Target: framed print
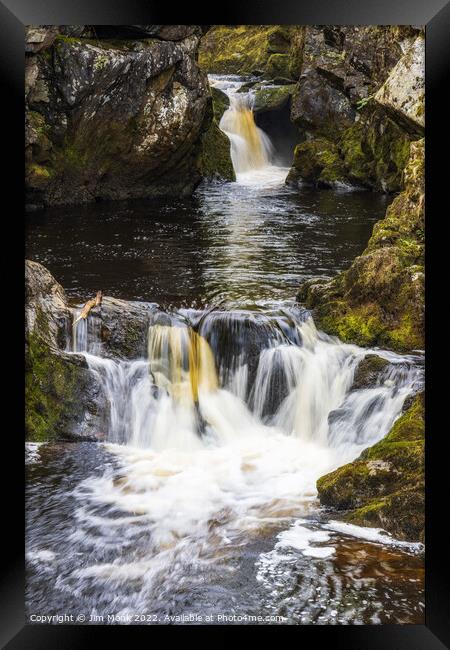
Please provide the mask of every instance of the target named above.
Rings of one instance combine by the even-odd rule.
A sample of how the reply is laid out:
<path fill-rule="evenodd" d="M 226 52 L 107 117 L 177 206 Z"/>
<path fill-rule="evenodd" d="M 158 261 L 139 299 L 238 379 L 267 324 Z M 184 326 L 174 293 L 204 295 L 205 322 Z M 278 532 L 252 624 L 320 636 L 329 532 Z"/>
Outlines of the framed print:
<path fill-rule="evenodd" d="M 11 431 L 25 430 L 24 503 L 21 499 L 23 440 L 4 434 L 19 467 L 10 481 L 15 497 L 5 497 L 12 562 L 5 573 L 4 645 L 8 648 L 86 647 L 92 637 L 109 632 L 132 635 L 157 625 L 167 631 L 244 626 L 283 629 L 355 648 L 438 649 L 450 643 L 443 511 L 436 500 L 445 490 L 445 459 L 434 418 L 444 401 L 431 379 L 437 356 L 430 333 L 443 316 L 431 319 L 430 261 L 445 259 L 436 236 L 438 201 L 446 182 L 434 151 L 444 148 L 443 81 L 448 62 L 449 6 L 382 3 L 364 8 L 356 3 L 229 7 L 222 14 L 167 12 L 143 2 L 64 6 L 8 1 L 2 4 L 6 124 L 12 163 L 5 165 L 12 206 L 25 199 L 24 232 L 18 227 L 17 246 L 24 246 L 5 273 L 4 320 L 16 311 L 10 302 L 25 289 L 25 320 L 4 338 L 12 353 L 15 335 L 21 354 L 25 330 L 24 370 L 5 409 L 18 417 Z"/>

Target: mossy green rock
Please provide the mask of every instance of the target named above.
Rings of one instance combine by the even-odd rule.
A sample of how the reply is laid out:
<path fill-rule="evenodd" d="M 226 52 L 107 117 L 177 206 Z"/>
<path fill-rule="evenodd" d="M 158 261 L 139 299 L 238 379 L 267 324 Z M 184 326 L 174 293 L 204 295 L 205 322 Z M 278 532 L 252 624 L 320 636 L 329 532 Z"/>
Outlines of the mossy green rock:
<path fill-rule="evenodd" d="M 26 439 L 36 441 L 56 439 L 88 438 L 92 440 L 93 433 L 99 427 L 98 412 L 98 389 L 83 357 L 79 355 L 70 355 L 63 352 L 65 334 L 70 327 L 71 315 L 65 297 L 64 291 L 46 268 L 36 262 L 26 261 L 26 270 L 25 395 L 26 414 L 25 419 Z"/>
<path fill-rule="evenodd" d="M 317 487 L 321 503 L 326 506 L 345 511 L 342 518 L 346 521 L 359 525 L 381 527 L 400 539 L 424 542 L 424 394 L 418 394 L 408 409 L 394 424 L 387 436 L 373 446 L 365 450 L 358 459 L 320 478 L 317 483 Z"/>
<path fill-rule="evenodd" d="M 390 364 L 387 360 L 375 354 L 368 354 L 361 360 L 356 369 L 353 382 L 351 389 L 353 390 L 357 390 L 365 388 L 370 388 L 375 386 L 382 371 Z"/>
<path fill-rule="evenodd" d="M 267 77 L 279 76 L 297 80 L 301 69 L 304 32 L 305 27 L 272 25 L 216 25 L 206 32 L 201 41 L 199 53 L 199 64 L 206 72 L 214 74 L 231 74 L 246 75 L 259 73 Z"/>
<path fill-rule="evenodd" d="M 289 102 L 296 87 L 296 84 L 285 84 L 278 86 L 262 86 L 255 91 L 254 98 L 253 109 L 254 113 L 265 111 L 278 110 L 284 107 Z"/>
<path fill-rule="evenodd" d="M 402 174 L 408 160 L 411 141 L 411 135 L 389 117 L 386 112 L 369 103 L 361 114 L 359 121 L 344 132 L 339 143 L 340 152 L 346 169 L 346 175 L 352 180 L 358 184 L 386 192 L 396 192 L 402 189 Z"/>
<path fill-rule="evenodd" d="M 228 181 L 232 181 L 236 180 L 234 169 L 232 163 L 230 151 L 230 140 L 220 129 L 218 125 L 221 116 L 228 105 L 222 97 L 223 93 L 212 88 L 212 109 L 213 115 L 208 130 L 202 135 L 201 149 L 201 153 L 199 161 L 199 170 L 202 177 L 209 180 L 216 179 L 220 179 Z"/>
<path fill-rule="evenodd" d="M 306 141 L 296 146 L 294 152 L 294 159 L 292 167 L 286 179 L 286 184 L 295 184 L 300 181 L 315 185 L 319 187 L 331 187 L 338 182 L 345 182 L 347 179 L 344 165 L 339 155 L 339 151 L 336 145 L 332 142 L 323 138 L 318 138 Z"/>
<path fill-rule="evenodd" d="M 266 72 L 268 76 L 272 78 L 277 76 L 282 77 L 289 77 L 290 73 L 290 62 L 288 54 L 278 53 L 274 53 L 270 55 L 266 65 Z"/>
<path fill-rule="evenodd" d="M 215 119 L 218 125 L 224 113 L 229 107 L 229 97 L 224 92 L 217 88 L 212 85 L 210 89 L 211 93 L 213 111 Z"/>
<path fill-rule="evenodd" d="M 91 417 L 95 415 L 96 409 L 92 399 L 95 388 L 84 358 L 56 352 L 37 333 L 33 333 L 27 338 L 25 372 L 25 402 L 26 406 L 25 419 L 26 440 L 39 441 L 59 439 L 93 438 L 86 430 L 86 411 L 90 402 Z"/>
<path fill-rule="evenodd" d="M 424 139 L 411 143 L 409 160 L 404 173 L 404 191 L 396 197 L 387 210 L 385 218 L 376 224 L 366 250 L 356 258 L 350 268 L 330 281 L 307 281 L 301 288 L 297 298 L 309 308 L 314 309 L 314 317 L 319 327 L 345 341 L 365 346 L 379 345 L 402 352 L 424 348 Z"/>

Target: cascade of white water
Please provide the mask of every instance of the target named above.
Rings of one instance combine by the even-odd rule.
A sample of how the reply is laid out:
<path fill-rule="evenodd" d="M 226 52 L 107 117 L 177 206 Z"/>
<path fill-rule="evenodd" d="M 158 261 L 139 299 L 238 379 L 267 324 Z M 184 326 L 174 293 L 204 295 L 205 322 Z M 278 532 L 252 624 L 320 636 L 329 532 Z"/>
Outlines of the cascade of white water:
<path fill-rule="evenodd" d="M 229 107 L 223 114 L 219 123 L 219 127 L 227 136 L 230 141 L 230 153 L 237 183 L 247 187 L 262 188 L 278 187 L 283 184 L 288 172 L 288 168 L 273 164 L 276 153 L 272 142 L 268 134 L 256 125 L 253 109 L 254 99 L 254 93 L 253 88 L 245 91 L 241 88 L 245 82 L 243 78 L 209 75 L 210 84 L 225 93 L 229 99 Z"/>
<path fill-rule="evenodd" d="M 81 318 L 78 320 L 82 310 L 80 307 L 73 310 L 72 333 L 72 350 L 75 352 L 87 352 L 95 355 L 100 356 L 102 348 L 101 343 L 101 319 L 97 314 L 91 313 L 88 318 Z"/>
<path fill-rule="evenodd" d="M 231 157 L 234 169 L 237 175 L 247 172 L 259 170 L 270 165 L 273 152 L 273 147 L 269 137 L 263 130 L 256 126 L 252 109 L 252 99 L 250 94 L 235 93 L 230 95 L 230 106 L 224 113 L 219 124 L 220 128 L 228 137 L 231 143 Z"/>
<path fill-rule="evenodd" d="M 264 436 L 282 434 L 332 450 L 335 455 L 347 458 L 384 436 L 400 412 L 405 398 L 421 382 L 422 370 L 391 353 L 384 353 L 391 362 L 375 387 L 351 391 L 355 369 L 368 352 L 356 346 L 344 344 L 317 331 L 312 320 L 280 317 L 273 319 L 236 312 L 213 312 L 201 318 L 197 331 L 181 319 L 169 325 L 152 324 L 149 329 L 149 360 L 123 361 L 103 358 L 87 350 L 101 350 L 98 327 L 79 321 L 74 339 L 74 351 L 82 351 L 101 385 L 108 407 L 108 438 L 111 442 L 156 449 L 194 449 L 216 444 L 222 445 L 250 434 Z"/>
<path fill-rule="evenodd" d="M 190 567 L 201 567 L 240 545 L 242 541 L 315 511 L 317 478 L 358 456 L 363 449 L 383 437 L 400 414 L 405 398 L 420 387 L 423 375 L 417 358 L 376 351 L 390 362 L 373 387 L 352 390 L 355 368 L 369 351 L 348 345 L 317 331 L 312 320 L 294 309 L 268 315 L 245 312 L 199 312 L 184 310 L 150 323 L 148 338 L 148 359 L 129 361 L 109 359 L 83 352 L 105 398 L 109 450 L 115 454 L 120 468 L 85 480 L 76 492 L 82 505 L 72 543 L 89 541 L 102 550 L 105 536 L 116 559 L 95 561 L 72 574 L 76 584 L 90 584 L 92 580 L 128 587 L 130 580 L 139 582 L 135 605 L 142 609 L 161 578 L 175 586 L 180 578 L 178 570 L 186 559 Z M 328 538 L 297 527 L 289 536 L 303 534 L 301 542 L 306 554 L 323 557 L 335 551 L 331 546 L 309 549 L 309 541 Z M 123 556 L 123 539 L 138 549 Z M 101 523 L 102 534 L 94 539 L 90 531 Z M 100 503 L 107 514 L 98 515 Z M 118 527 L 123 526 L 123 536 L 118 535 Z M 87 336 L 87 347 L 95 343 Z"/>

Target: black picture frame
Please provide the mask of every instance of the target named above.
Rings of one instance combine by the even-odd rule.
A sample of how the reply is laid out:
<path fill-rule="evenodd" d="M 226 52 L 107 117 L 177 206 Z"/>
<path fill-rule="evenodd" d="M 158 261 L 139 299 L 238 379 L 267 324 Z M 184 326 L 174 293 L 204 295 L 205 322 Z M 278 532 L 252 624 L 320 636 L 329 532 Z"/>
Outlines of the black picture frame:
<path fill-rule="evenodd" d="M 296 2 L 252 0 L 237 2 L 231 0 L 214 11 L 201 4 L 176 8 L 147 0 L 80 0 L 64 3 L 60 0 L 2 0 L 0 4 L 1 56 L 4 161 L 3 182 L 3 205 L 11 205 L 3 214 L 3 245 L 12 255 L 3 274 L 9 298 L 18 305 L 8 307 L 7 335 L 9 360 L 3 362 L 9 369 L 4 408 L 13 417 L 9 426 L 3 428 L 5 450 L 2 462 L 12 471 L 2 499 L 3 520 L 9 524 L 3 529 L 4 563 L 0 586 L 1 600 L 0 643 L 5 648 L 68 648 L 93 647 L 99 634 L 113 633 L 116 643 L 123 639 L 132 644 L 136 633 L 153 633 L 147 628 L 120 626 L 33 626 L 24 624 L 24 533 L 23 510 L 24 498 L 23 439 L 19 432 L 23 430 L 23 367 L 19 360 L 23 358 L 23 300 L 23 214 L 24 26 L 28 24 L 145 24 L 152 18 L 160 23 L 199 24 L 306 24 L 426 25 L 426 111 L 427 303 L 427 359 L 426 366 L 428 391 L 426 401 L 426 625 L 336 626 L 295 626 L 296 643 L 309 642 L 329 643 L 332 648 L 431 650 L 450 647 L 450 600 L 448 576 L 448 544 L 446 536 L 445 506 L 439 503 L 439 496 L 448 493 L 445 419 L 438 421 L 439 406 L 445 414 L 447 388 L 438 379 L 432 380 L 434 371 L 442 362 L 442 348 L 433 310 L 443 298 L 434 285 L 434 278 L 440 275 L 438 260 L 446 261 L 444 232 L 446 179 L 444 162 L 437 164 L 437 155 L 448 143 L 448 110 L 443 98 L 449 66 L 450 5 L 443 0 L 379 0 L 375 2 L 356 0 L 313 0 Z M 193 627 L 163 628 L 169 634 L 182 635 L 181 640 L 194 631 Z M 282 634 L 285 628 L 276 625 L 264 627 L 264 634 Z M 20 320 L 11 329 L 12 318 Z M 433 342 L 433 326 L 438 332 Z M 231 625 L 223 633 L 228 636 Z"/>

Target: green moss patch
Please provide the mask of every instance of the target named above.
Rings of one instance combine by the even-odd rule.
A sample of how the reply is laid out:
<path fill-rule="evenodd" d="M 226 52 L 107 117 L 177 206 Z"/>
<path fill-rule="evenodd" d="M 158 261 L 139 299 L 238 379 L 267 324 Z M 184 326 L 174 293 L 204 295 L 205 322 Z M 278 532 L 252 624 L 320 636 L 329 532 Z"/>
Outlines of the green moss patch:
<path fill-rule="evenodd" d="M 320 478 L 316 483 L 322 505 L 345 511 L 342 516 L 345 520 L 360 525 L 381 526 L 399 538 L 424 541 L 424 437 L 425 433 L 424 410 L 424 394 L 419 394 L 414 399 L 412 404 L 394 424 L 387 436 L 373 446 L 365 450 L 358 459 Z"/>

